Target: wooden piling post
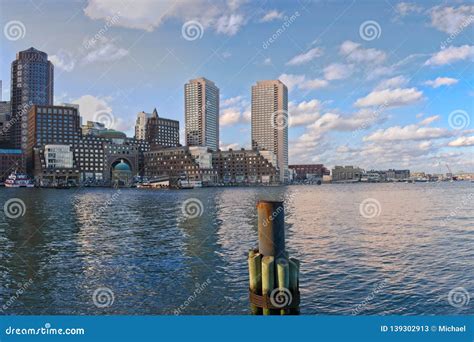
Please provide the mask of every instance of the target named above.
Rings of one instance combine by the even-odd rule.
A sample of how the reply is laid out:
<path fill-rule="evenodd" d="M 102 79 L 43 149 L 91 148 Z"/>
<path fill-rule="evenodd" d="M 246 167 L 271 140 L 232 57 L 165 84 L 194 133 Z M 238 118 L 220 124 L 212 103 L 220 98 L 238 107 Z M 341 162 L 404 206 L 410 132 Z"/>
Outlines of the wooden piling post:
<path fill-rule="evenodd" d="M 274 288 L 274 283 L 275 275 L 274 271 L 275 267 L 274 262 L 274 256 L 264 256 L 262 259 L 262 295 L 270 296 L 270 295 Z M 269 315 L 273 313 L 271 309 L 263 308 L 263 315 Z"/>
<path fill-rule="evenodd" d="M 261 294 L 262 286 L 262 272 L 261 268 L 262 262 L 262 256 L 257 252 L 253 250 L 250 250 L 248 259 L 249 273 L 249 281 L 250 285 L 249 287 L 251 291 L 257 294 Z M 253 314 L 261 314 L 262 310 L 253 304 L 251 304 L 251 310 Z"/>
<path fill-rule="evenodd" d="M 258 219 L 259 252 L 265 256 L 273 256 L 276 258 L 282 257 L 285 251 L 284 215 L 284 211 L 283 202 L 271 201 L 260 201 L 257 203 Z"/>
<path fill-rule="evenodd" d="M 294 258 L 290 258 L 289 261 L 289 290 L 293 293 L 297 293 L 299 290 L 299 262 L 298 260 Z M 298 308 L 294 308 L 290 310 L 290 314 L 298 314 L 299 312 Z"/>
<path fill-rule="evenodd" d="M 293 296 L 289 292 L 289 281 L 290 277 L 289 272 L 289 264 L 286 258 L 279 258 L 277 261 L 277 282 L 278 288 L 281 292 L 281 295 L 279 295 L 280 302 L 279 304 L 285 305 L 289 305 Z M 280 314 L 283 315 L 289 314 L 289 309 L 282 308 L 280 311 Z"/>

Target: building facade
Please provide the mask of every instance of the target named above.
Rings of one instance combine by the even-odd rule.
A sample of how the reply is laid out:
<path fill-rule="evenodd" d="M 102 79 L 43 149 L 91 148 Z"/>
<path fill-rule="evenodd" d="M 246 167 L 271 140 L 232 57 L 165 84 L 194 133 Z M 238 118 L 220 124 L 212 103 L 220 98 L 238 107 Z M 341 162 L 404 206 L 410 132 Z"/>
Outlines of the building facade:
<path fill-rule="evenodd" d="M 11 133 L 10 135 L 11 125 L 10 121 L 11 115 L 11 105 L 10 101 L 0 101 L 0 148 L 4 148 L 10 146 L 10 141 Z"/>
<path fill-rule="evenodd" d="M 332 182 L 357 182 L 361 181 L 362 175 L 363 177 L 364 171 L 363 170 L 357 167 L 351 166 L 335 166 L 332 170 Z"/>
<path fill-rule="evenodd" d="M 310 181 L 316 179 L 321 179 L 325 176 L 330 176 L 330 171 L 322 164 L 298 164 L 296 165 L 289 165 L 289 169 L 292 170 L 293 176 L 293 181 L 306 181 L 306 180 Z"/>
<path fill-rule="evenodd" d="M 3 181 L 14 171 L 24 172 L 25 168 L 25 159 L 21 149 L 0 149 L 0 180 Z"/>
<path fill-rule="evenodd" d="M 227 151 L 218 151 L 213 153 L 213 166 L 217 173 L 219 183 L 228 185 L 270 184 L 279 182 L 279 173 L 277 168 L 264 156 L 257 150 L 234 150 L 230 149 Z"/>
<path fill-rule="evenodd" d="M 159 117 L 156 108 L 155 108 L 151 116 L 147 118 L 146 122 L 145 135 L 145 140 L 150 144 L 151 148 L 174 147 L 179 146 L 179 121 Z"/>
<path fill-rule="evenodd" d="M 203 78 L 200 78 L 191 80 L 185 84 L 184 90 L 185 96 L 185 124 L 186 146 L 204 146 L 209 148 L 213 151 L 217 151 L 219 147 L 219 88 L 213 82 Z"/>
<path fill-rule="evenodd" d="M 54 73 L 54 69 L 53 65 L 48 59 L 47 54 L 31 47 L 30 49 L 18 52 L 16 58 L 12 63 L 11 68 L 11 113 L 12 119 L 11 138 L 11 145 L 15 148 L 20 148 L 24 150 L 27 148 L 28 122 L 27 114 L 31 106 L 36 105 L 53 105 Z"/>
<path fill-rule="evenodd" d="M 252 87 L 251 120 L 251 129 L 252 149 L 266 150 L 275 154 L 279 171 L 279 176 L 280 182 L 286 182 L 289 180 L 288 161 L 288 91 L 286 86 L 279 80 L 271 80 L 267 81 L 260 81 Z"/>

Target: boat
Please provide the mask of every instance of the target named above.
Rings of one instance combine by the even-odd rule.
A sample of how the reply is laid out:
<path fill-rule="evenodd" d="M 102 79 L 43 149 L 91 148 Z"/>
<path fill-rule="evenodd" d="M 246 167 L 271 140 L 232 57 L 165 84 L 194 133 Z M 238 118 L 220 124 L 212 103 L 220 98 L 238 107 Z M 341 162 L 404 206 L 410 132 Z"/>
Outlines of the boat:
<path fill-rule="evenodd" d="M 27 175 L 23 173 L 19 173 L 15 171 L 8 176 L 8 177 L 5 181 L 5 187 L 16 188 L 25 187 L 30 188 L 34 187 L 34 183 L 33 182 Z"/>

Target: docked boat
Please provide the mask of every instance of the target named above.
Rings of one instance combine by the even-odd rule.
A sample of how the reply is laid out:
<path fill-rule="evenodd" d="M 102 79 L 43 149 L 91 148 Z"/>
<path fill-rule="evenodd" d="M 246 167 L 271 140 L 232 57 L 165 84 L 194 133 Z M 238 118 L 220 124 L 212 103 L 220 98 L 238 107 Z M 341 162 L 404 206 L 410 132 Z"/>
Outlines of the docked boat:
<path fill-rule="evenodd" d="M 30 188 L 34 187 L 34 183 L 33 182 L 27 175 L 23 173 L 19 173 L 15 171 L 8 176 L 8 177 L 5 181 L 5 187 L 16 188 L 25 187 Z"/>

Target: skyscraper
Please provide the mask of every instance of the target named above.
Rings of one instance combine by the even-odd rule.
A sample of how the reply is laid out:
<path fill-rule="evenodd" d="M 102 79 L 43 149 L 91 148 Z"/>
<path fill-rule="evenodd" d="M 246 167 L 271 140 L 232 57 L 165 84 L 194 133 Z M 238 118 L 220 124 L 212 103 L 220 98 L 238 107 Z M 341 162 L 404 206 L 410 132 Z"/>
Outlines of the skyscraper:
<path fill-rule="evenodd" d="M 31 48 L 17 53 L 16 60 L 12 61 L 11 70 L 11 145 L 16 148 L 22 148 L 23 150 L 27 148 L 28 120 L 27 114 L 32 105 L 53 105 L 54 71 L 53 64 L 49 61 L 46 53 L 35 49 Z"/>
<path fill-rule="evenodd" d="M 272 152 L 276 157 L 277 165 L 279 169 L 280 181 L 284 182 L 288 180 L 288 91 L 286 86 L 279 80 L 258 81 L 252 88 L 251 121 L 252 148 L 264 151 L 264 150 Z"/>
<path fill-rule="evenodd" d="M 205 146 L 216 152 L 219 147 L 219 90 L 213 82 L 204 78 L 198 78 L 191 80 L 185 84 L 185 123 L 186 145 L 191 146 Z"/>

